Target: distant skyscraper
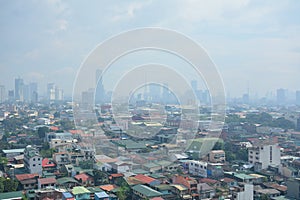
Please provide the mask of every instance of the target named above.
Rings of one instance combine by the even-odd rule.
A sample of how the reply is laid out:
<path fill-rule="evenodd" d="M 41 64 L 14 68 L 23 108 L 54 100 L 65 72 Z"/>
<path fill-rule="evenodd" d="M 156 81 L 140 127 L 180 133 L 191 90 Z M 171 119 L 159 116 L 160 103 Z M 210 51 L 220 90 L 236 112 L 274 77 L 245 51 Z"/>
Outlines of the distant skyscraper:
<path fill-rule="evenodd" d="M 281 105 L 285 103 L 286 103 L 286 90 L 281 88 L 282 89 L 277 89 L 277 103 Z"/>
<path fill-rule="evenodd" d="M 6 100 L 6 96 L 5 87 L 4 85 L 0 85 L 0 103 L 2 103 Z"/>
<path fill-rule="evenodd" d="M 299 105 L 300 105 L 300 91 L 296 91 L 296 104 Z"/>
<path fill-rule="evenodd" d="M 96 69 L 96 87 L 95 102 L 98 103 L 104 103 L 105 99 L 106 99 L 105 96 L 105 92 L 103 84 L 102 74 L 102 70 L 98 69 L 97 71 Z"/>
<path fill-rule="evenodd" d="M 24 85 L 23 79 L 19 78 L 16 78 L 15 81 L 15 100 L 19 101 L 23 101 L 24 99 L 23 93 Z"/>
<path fill-rule="evenodd" d="M 55 100 L 58 101 L 62 101 L 64 98 L 64 94 L 62 89 L 58 87 L 55 87 Z"/>
<path fill-rule="evenodd" d="M 49 101 L 53 101 L 56 100 L 55 97 L 55 91 L 56 87 L 54 83 L 48 83 L 47 86 L 47 96 Z"/>
<path fill-rule="evenodd" d="M 149 95 L 151 99 L 151 102 L 158 102 L 160 101 L 161 93 L 161 86 L 156 84 L 151 83 L 149 86 L 149 93 L 150 93 Z"/>
<path fill-rule="evenodd" d="M 14 90 L 9 90 L 8 93 L 8 98 L 9 102 L 13 102 L 15 98 Z"/>
<path fill-rule="evenodd" d="M 86 91 L 83 91 L 81 95 L 82 97 L 82 104 L 83 108 L 87 108 L 86 109 L 93 107 L 94 99 L 94 89 L 92 88 Z"/>
<path fill-rule="evenodd" d="M 30 101 L 30 102 L 35 103 L 38 101 L 38 86 L 36 82 L 31 82 L 29 85 Z"/>

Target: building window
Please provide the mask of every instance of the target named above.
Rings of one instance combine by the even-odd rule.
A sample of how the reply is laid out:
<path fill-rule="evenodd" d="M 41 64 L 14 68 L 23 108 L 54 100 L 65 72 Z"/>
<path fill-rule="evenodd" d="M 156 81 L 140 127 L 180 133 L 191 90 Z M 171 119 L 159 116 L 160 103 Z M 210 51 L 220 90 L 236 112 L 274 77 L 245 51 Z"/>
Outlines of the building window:
<path fill-rule="evenodd" d="M 31 166 L 35 167 L 37 165 L 34 164 Z"/>

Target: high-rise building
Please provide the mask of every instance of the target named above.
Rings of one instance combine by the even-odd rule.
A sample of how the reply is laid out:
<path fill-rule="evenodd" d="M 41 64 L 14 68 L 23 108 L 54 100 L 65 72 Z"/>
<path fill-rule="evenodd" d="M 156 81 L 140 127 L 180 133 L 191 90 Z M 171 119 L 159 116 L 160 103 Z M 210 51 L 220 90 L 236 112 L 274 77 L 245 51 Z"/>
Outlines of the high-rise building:
<path fill-rule="evenodd" d="M 82 95 L 82 107 L 84 108 L 88 108 L 86 109 L 93 107 L 94 101 L 94 89 L 92 88 L 86 91 L 83 91 L 81 97 Z"/>
<path fill-rule="evenodd" d="M 277 103 L 281 105 L 285 103 L 286 103 L 286 90 L 281 88 L 282 89 L 277 89 Z"/>
<path fill-rule="evenodd" d="M 96 88 L 95 101 L 96 103 L 100 103 L 100 104 L 105 102 L 106 97 L 105 96 L 105 92 L 103 84 L 102 70 L 98 69 L 97 71 L 96 69 Z"/>
<path fill-rule="evenodd" d="M 9 90 L 8 93 L 8 100 L 9 102 L 13 102 L 15 98 L 14 90 Z"/>
<path fill-rule="evenodd" d="M 47 96 L 49 101 L 62 101 L 64 98 L 64 94 L 62 89 L 57 86 L 53 83 L 48 83 L 47 88 Z"/>
<path fill-rule="evenodd" d="M 19 78 L 16 78 L 15 81 L 15 100 L 18 101 L 23 101 L 24 99 L 23 93 L 24 85 L 23 79 Z"/>
<path fill-rule="evenodd" d="M 6 100 L 6 96 L 5 87 L 4 85 L 0 85 L 0 103 L 2 103 Z"/>
<path fill-rule="evenodd" d="M 36 82 L 31 82 L 29 85 L 30 101 L 30 102 L 35 103 L 38 101 L 38 86 Z"/>
<path fill-rule="evenodd" d="M 28 84 L 24 84 L 23 87 L 23 100 L 26 102 L 30 102 L 30 92 L 29 85 Z"/>
<path fill-rule="evenodd" d="M 161 87 L 160 85 L 151 83 L 149 86 L 149 95 L 151 99 L 151 102 L 158 102 L 160 101 L 161 93 Z"/>
<path fill-rule="evenodd" d="M 47 86 L 47 96 L 49 101 L 53 101 L 56 100 L 55 97 L 55 91 L 56 87 L 54 83 L 48 83 Z"/>
<path fill-rule="evenodd" d="M 58 101 L 62 101 L 64 98 L 64 94 L 62 89 L 58 87 L 56 87 L 55 90 L 55 100 Z"/>

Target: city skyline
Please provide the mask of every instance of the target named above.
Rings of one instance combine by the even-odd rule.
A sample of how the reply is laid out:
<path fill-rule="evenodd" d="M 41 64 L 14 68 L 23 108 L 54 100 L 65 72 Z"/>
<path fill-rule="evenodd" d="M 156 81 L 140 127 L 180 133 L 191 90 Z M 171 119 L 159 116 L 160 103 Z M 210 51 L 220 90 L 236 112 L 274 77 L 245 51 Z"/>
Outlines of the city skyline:
<path fill-rule="evenodd" d="M 269 1 L 244 1 L 221 2 L 209 3 L 204 1 L 200 3 L 192 1 L 183 2 L 177 1 L 173 3 L 166 1 L 163 7 L 158 1 L 132 2 L 118 2 L 123 6 L 117 6 L 107 1 L 104 7 L 100 5 L 104 2 L 94 2 L 95 6 L 83 4 L 78 1 L 71 2 L 55 1 L 38 2 L 34 1 L 23 2 L 17 1 L 1 2 L 2 17 L 0 23 L 3 28 L 0 40 L 1 44 L 0 84 L 5 85 L 7 90 L 15 88 L 12 80 L 19 76 L 30 82 L 37 82 L 41 88 L 46 88 L 48 83 L 55 82 L 63 88 L 66 96 L 71 96 L 75 78 L 81 64 L 86 57 L 99 43 L 112 36 L 124 31 L 146 26 L 161 27 L 176 30 L 190 37 L 203 46 L 216 64 L 224 82 L 226 93 L 233 97 L 241 97 L 250 86 L 250 93 L 261 97 L 271 93 L 276 93 L 277 88 L 286 88 L 292 91 L 299 90 L 299 75 L 300 23 L 297 17 L 300 3 L 296 1 L 277 2 Z M 78 11 L 82 9 L 89 9 L 93 11 L 93 15 L 84 16 Z M 153 11 L 157 12 L 155 17 L 148 17 Z M 168 11 L 163 8 L 168 6 Z"/>

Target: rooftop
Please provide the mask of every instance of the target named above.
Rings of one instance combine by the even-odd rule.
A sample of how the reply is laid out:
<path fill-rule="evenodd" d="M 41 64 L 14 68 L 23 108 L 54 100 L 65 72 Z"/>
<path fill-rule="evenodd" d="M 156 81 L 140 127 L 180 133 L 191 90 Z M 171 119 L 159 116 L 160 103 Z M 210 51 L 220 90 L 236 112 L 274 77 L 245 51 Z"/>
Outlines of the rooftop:
<path fill-rule="evenodd" d="M 80 186 L 77 186 L 72 189 L 72 193 L 75 195 L 82 194 L 90 193 L 90 191 L 84 187 Z"/>
<path fill-rule="evenodd" d="M 157 197 L 162 195 L 163 194 L 151 188 L 144 185 L 135 185 L 137 186 L 133 186 L 132 189 L 142 194 L 147 197 Z"/>
<path fill-rule="evenodd" d="M 49 177 L 51 178 L 41 178 L 37 180 L 41 183 L 40 184 L 44 185 L 45 184 L 51 184 L 56 183 L 56 179 L 53 177 Z"/>
<path fill-rule="evenodd" d="M 16 178 L 19 182 L 20 181 L 36 178 L 40 176 L 37 174 L 18 174 L 17 176 L 16 174 Z"/>
<path fill-rule="evenodd" d="M 3 150 L 2 149 L 3 153 L 7 154 L 14 153 L 24 153 L 25 148 L 24 150 L 24 148 L 20 149 L 13 149 Z"/>

